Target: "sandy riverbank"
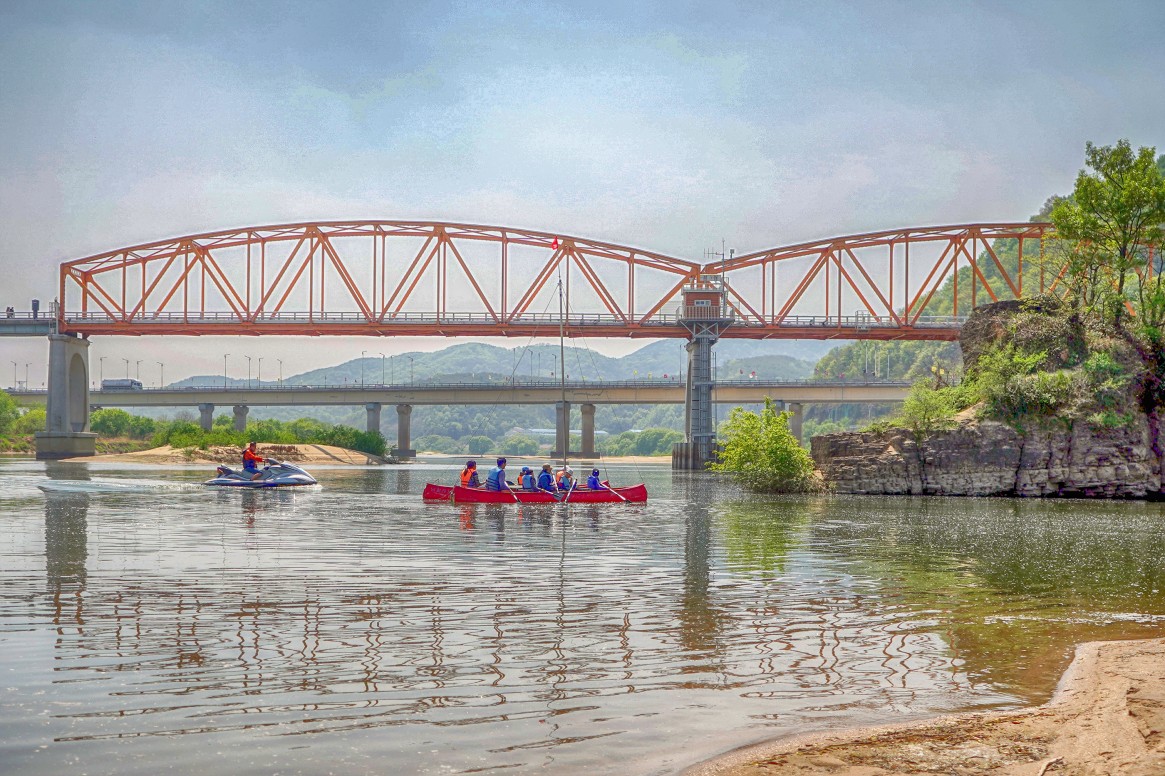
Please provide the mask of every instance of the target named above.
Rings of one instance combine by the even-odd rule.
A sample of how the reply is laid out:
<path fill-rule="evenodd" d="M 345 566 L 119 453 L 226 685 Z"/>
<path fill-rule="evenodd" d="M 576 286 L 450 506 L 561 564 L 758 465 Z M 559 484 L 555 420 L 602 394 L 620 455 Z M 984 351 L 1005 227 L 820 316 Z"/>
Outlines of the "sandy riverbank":
<path fill-rule="evenodd" d="M 137 452 L 96 456 L 79 459 L 88 462 L 104 462 L 175 465 L 182 464 L 213 464 L 224 463 L 236 468 L 241 467 L 241 449 L 234 447 L 214 447 L 204 450 L 190 448 L 184 449 L 163 446 Z M 309 444 L 281 445 L 260 443 L 257 447 L 258 454 L 265 458 L 274 458 L 300 464 L 368 465 L 383 462 L 360 452 L 332 446 Z"/>
<path fill-rule="evenodd" d="M 963 714 L 897 726 L 861 729 L 788 739 L 743 749 L 686 771 L 687 776 L 886 776 L 890 774 L 920 774 L 1016 776 L 1159 776 L 1165 773 L 1165 638 L 1139 641 L 1091 642 L 1080 646 L 1052 701 L 1040 707 L 1008 712 Z"/>

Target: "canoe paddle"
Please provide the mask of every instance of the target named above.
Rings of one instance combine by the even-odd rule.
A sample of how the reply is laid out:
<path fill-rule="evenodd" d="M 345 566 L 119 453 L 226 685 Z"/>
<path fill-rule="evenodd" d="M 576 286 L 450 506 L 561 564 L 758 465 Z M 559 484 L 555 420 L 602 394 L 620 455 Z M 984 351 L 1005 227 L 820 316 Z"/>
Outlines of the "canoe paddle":
<path fill-rule="evenodd" d="M 538 488 L 538 490 L 552 496 L 556 501 L 560 501 L 562 497 L 560 494 L 551 491 L 544 488 Z"/>
<path fill-rule="evenodd" d="M 572 493 L 577 485 L 577 480 L 573 481 L 572 482 L 571 486 L 566 495 L 562 498 L 562 503 L 568 503 L 569 498 Z"/>
<path fill-rule="evenodd" d="M 628 499 L 613 488 L 607 484 L 603 486 L 608 490 L 620 498 L 623 503 L 629 503 Z"/>

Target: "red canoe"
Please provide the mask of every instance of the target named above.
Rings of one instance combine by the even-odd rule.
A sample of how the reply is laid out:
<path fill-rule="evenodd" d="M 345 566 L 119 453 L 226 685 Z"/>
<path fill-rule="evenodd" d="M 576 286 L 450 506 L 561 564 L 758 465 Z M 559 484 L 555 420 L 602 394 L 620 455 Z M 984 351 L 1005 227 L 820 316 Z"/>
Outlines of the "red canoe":
<path fill-rule="evenodd" d="M 559 499 L 544 491 L 529 492 L 516 490 L 508 492 L 487 491 L 483 489 L 439 485 L 430 483 L 425 486 L 422 499 L 430 501 L 450 501 L 454 503 L 558 503 Z M 625 502 L 642 503 L 647 501 L 647 491 L 644 483 L 632 486 L 613 488 L 613 492 L 606 490 L 594 491 L 583 488 L 576 488 L 568 495 L 561 499 L 567 503 L 621 503 Z"/>

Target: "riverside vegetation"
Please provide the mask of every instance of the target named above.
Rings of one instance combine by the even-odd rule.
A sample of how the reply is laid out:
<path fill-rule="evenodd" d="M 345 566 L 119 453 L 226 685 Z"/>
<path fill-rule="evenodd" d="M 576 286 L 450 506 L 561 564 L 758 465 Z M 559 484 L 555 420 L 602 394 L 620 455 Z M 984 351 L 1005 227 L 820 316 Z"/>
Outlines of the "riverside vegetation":
<path fill-rule="evenodd" d="M 1165 241 L 1165 165 L 1150 147 L 1136 151 L 1124 140 L 1111 147 L 1087 146 L 1087 169 L 1080 172 L 1072 196 L 1052 199 L 1045 209 L 1057 232 L 1045 257 L 1047 272 L 1061 276 L 1063 295 L 1004 302 L 977 308 L 964 327 L 960 340 L 962 379 L 957 382 L 935 363 L 928 378 L 916 384 L 900 412 L 863 433 L 826 435 L 812 440 L 813 456 L 832 486 L 847 492 L 1048 495 L 1128 497 L 1160 496 L 1163 462 L 1161 412 L 1165 402 L 1165 281 L 1159 248 Z"/>
<path fill-rule="evenodd" d="M 223 416 L 216 418 L 211 431 L 205 431 L 196 423 L 185 420 L 162 421 L 130 414 L 121 409 L 107 408 L 94 411 L 90 418 L 90 428 L 98 437 L 98 453 L 119 453 L 167 445 L 181 449 L 207 449 L 213 447 L 242 447 L 249 441 L 276 444 L 315 444 L 335 446 L 383 457 L 387 451 L 387 442 L 379 432 L 360 431 L 349 426 L 328 424 L 309 418 L 292 421 L 263 420 L 248 424 L 246 432 L 237 432 L 232 427 L 230 418 Z M 6 393 L 0 390 L 0 452 L 34 452 L 33 433 L 45 429 L 45 411 L 41 407 L 24 410 Z"/>

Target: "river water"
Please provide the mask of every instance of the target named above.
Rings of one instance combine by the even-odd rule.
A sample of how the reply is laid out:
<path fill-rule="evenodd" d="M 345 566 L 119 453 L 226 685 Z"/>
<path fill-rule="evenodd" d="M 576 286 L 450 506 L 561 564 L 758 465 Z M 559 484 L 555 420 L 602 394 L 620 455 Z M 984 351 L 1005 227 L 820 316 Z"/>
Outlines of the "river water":
<path fill-rule="evenodd" d="M 317 470 L 322 488 L 241 493 L 203 488 L 206 470 L 8 460 L 0 463 L 0 774 L 199 774 L 669 773 L 737 745 L 808 729 L 881 722 L 961 709 L 1006 707 L 1044 700 L 1081 640 L 1159 636 L 1165 609 L 1165 510 L 1158 504 L 986 499 L 755 498 L 707 474 L 674 473 L 662 466 L 611 466 L 612 481 L 646 480 L 652 497 L 646 506 L 516 506 L 421 504 L 425 480 L 452 481 L 452 465 Z"/>

